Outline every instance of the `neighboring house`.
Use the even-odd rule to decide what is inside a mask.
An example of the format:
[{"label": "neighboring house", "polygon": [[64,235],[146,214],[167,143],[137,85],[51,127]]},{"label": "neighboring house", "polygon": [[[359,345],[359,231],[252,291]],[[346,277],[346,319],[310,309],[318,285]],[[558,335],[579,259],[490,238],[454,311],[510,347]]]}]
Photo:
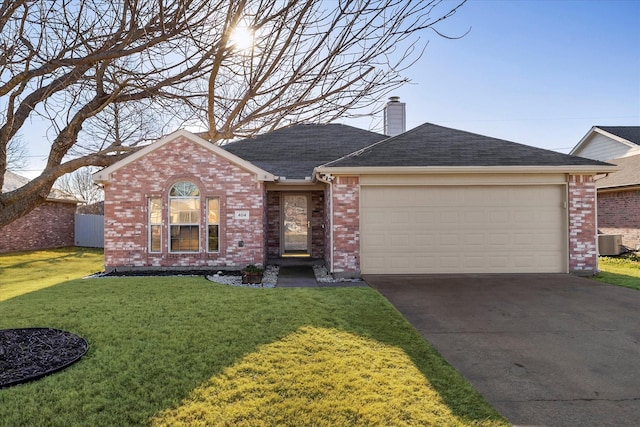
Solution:
[{"label": "neighboring house", "polygon": [[577,155],[591,159],[605,161],[617,165],[618,171],[596,178],[596,184],[598,196],[598,204],[597,225],[600,233],[622,235],[622,245],[634,250],[640,249],[640,126],[594,126],[573,149],[570,154]]},{"label": "neighboring house", "polygon": [[631,156],[640,154],[640,126],[594,126],[590,130],[578,143],[569,154],[590,159],[605,161],[613,159]]},{"label": "neighboring house", "polygon": [[[0,253],[19,251],[45,249],[74,245],[74,234],[75,212],[78,201],[72,196],[55,189],[53,189],[44,203],[40,205],[28,214],[18,219],[6,226],[0,228]],[[10,192],[28,183],[28,179],[7,171],[3,187],[3,192]]]},{"label": "neighboring house", "polygon": [[535,272],[593,274],[597,270],[594,175],[613,171],[612,165],[426,123],[407,132],[390,137],[339,124],[294,126],[220,147],[186,131],[177,131],[93,175],[105,188],[105,265],[107,270],[196,268],[207,269],[236,269],[251,263],[264,264],[280,257],[310,257],[323,259],[336,276],[395,273],[526,273]]}]

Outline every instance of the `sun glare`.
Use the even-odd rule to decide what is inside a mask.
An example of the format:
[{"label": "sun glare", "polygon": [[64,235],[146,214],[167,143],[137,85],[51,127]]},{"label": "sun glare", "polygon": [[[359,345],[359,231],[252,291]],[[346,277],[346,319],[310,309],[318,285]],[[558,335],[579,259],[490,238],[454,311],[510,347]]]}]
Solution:
[{"label": "sun glare", "polygon": [[253,31],[249,28],[244,26],[237,26],[232,32],[230,38],[231,45],[238,50],[245,50],[249,49],[253,46],[254,40],[254,35]]}]

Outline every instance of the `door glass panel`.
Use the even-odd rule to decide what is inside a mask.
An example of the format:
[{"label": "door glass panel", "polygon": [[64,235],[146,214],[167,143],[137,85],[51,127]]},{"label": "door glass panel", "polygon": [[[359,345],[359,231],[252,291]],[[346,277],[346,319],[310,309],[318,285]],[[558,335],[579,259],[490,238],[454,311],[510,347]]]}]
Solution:
[{"label": "door glass panel", "polygon": [[283,205],[284,215],[284,252],[288,254],[308,254],[308,203],[306,195],[284,195]]}]

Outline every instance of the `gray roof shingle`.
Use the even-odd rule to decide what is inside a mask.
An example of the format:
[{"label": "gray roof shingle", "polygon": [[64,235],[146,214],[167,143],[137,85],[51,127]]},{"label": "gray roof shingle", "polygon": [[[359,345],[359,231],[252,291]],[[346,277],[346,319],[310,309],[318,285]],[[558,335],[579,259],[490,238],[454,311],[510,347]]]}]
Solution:
[{"label": "gray roof shingle", "polygon": [[341,124],[301,124],[231,143],[221,146],[226,150],[277,176],[284,177],[288,179],[301,179],[311,176],[314,168],[323,164],[341,157],[386,138],[386,136],[376,133]]},{"label": "gray roof shingle", "polygon": [[640,155],[636,155],[610,160],[609,162],[618,166],[619,170],[608,175],[607,176],[596,181],[596,187],[599,189],[640,185]]},{"label": "gray roof shingle", "polygon": [[569,155],[499,139],[444,127],[429,123],[426,123],[407,132],[384,140],[343,158],[324,164],[329,167],[384,167],[411,166],[415,167],[434,166],[583,166],[610,166],[606,163]]},{"label": "gray roof shingle", "polygon": [[626,140],[630,142],[635,144],[640,145],[640,126],[595,126],[598,128],[606,132],[610,133]]}]

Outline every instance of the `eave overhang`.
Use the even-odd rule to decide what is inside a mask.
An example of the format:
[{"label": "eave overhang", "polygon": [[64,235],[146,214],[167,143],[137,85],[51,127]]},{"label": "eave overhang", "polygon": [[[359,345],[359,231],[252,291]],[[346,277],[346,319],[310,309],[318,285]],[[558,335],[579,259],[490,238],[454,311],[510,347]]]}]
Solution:
[{"label": "eave overhang", "polygon": [[383,174],[404,175],[427,174],[513,174],[521,173],[550,174],[566,173],[567,174],[582,174],[591,175],[611,173],[620,169],[613,165],[562,165],[560,166],[426,166],[414,167],[404,166],[384,167],[380,166],[372,167],[334,167],[320,166],[315,169],[315,174],[328,175],[378,175]]}]

